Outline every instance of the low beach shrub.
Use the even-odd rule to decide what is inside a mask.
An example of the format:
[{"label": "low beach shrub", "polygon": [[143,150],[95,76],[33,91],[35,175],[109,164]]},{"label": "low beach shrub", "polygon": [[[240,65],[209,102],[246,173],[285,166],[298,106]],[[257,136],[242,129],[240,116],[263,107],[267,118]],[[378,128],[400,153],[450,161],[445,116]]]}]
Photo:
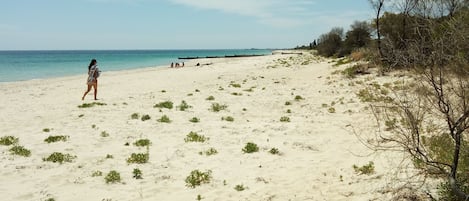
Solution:
[{"label": "low beach shrub", "polygon": [[150,115],[146,114],[145,116],[144,114],[141,118],[142,121],[150,120],[151,119]]},{"label": "low beach shrub", "polygon": [[138,179],[143,179],[142,175],[143,175],[142,171],[140,169],[136,168],[133,170],[133,178]]},{"label": "low beach shrub", "polygon": [[191,106],[186,103],[187,102],[183,100],[180,105],[177,106],[178,110],[180,111],[184,111],[192,107],[193,106]]},{"label": "low beach shrub", "polygon": [[279,155],[280,153],[278,149],[277,148],[273,148],[269,150],[269,154],[270,153],[274,155]]},{"label": "low beach shrub", "polygon": [[237,185],[233,188],[237,191],[243,191],[247,188],[245,186],[241,184],[240,186],[239,184]]},{"label": "low beach shrub", "polygon": [[97,171],[92,172],[91,176],[94,177],[102,176],[103,173],[101,171],[97,170]]},{"label": "low beach shrub", "polygon": [[111,135],[105,131],[102,131],[100,135],[102,136],[100,137],[108,137]]},{"label": "low beach shrub", "polygon": [[198,133],[194,132],[191,131],[186,137],[184,140],[186,142],[204,142],[208,140],[210,139],[208,138],[207,138],[203,135],[199,135]]},{"label": "low beach shrub", "polygon": [[189,120],[189,121],[193,123],[196,123],[200,122],[200,119],[196,117],[194,117]]},{"label": "low beach shrub", "polygon": [[230,116],[228,116],[220,118],[225,121],[232,122],[234,121],[234,118]]},{"label": "low beach shrub", "polygon": [[203,151],[199,152],[200,155],[204,155],[205,154],[207,156],[209,156],[217,154],[219,152],[214,148],[210,148],[210,149]]},{"label": "low beach shrub", "polygon": [[258,152],[259,150],[259,146],[258,148],[257,144],[250,142],[248,142],[242,150],[245,153],[251,153]]},{"label": "low beach shrub", "polygon": [[3,145],[8,146],[13,144],[17,144],[19,141],[19,139],[13,136],[4,136],[0,138],[0,145]]},{"label": "low beach shrub", "polygon": [[285,104],[287,106],[292,105],[292,103],[288,101],[286,101]]},{"label": "low beach shrub", "polygon": [[297,95],[298,96],[295,96],[294,100],[298,101],[303,100],[305,99],[301,96]]},{"label": "low beach shrub", "polygon": [[173,102],[169,101],[163,101],[165,102],[161,102],[159,103],[154,105],[154,108],[161,108],[172,109],[173,107]]},{"label": "low beach shrub", "polygon": [[206,100],[211,101],[215,100],[214,96],[210,96],[206,98]]},{"label": "low beach shrub", "polygon": [[236,83],[231,83],[230,86],[236,88],[241,88],[241,85]]},{"label": "low beach shrub", "polygon": [[336,111],[334,107],[330,107],[328,110],[329,113],[335,113]]},{"label": "low beach shrub", "polygon": [[374,168],[374,164],[371,160],[368,164],[361,167],[359,167],[355,165],[353,165],[353,168],[357,174],[363,174],[368,175],[373,174],[375,173]]},{"label": "low beach shrub", "polygon": [[157,119],[158,122],[167,123],[171,123],[171,122],[170,118],[166,115],[164,115],[159,119]]},{"label": "low beach shrub", "polygon": [[137,140],[134,144],[135,146],[142,147],[150,146],[151,145],[151,141],[148,139],[139,139],[141,140]]},{"label": "low beach shrub", "polygon": [[27,149],[22,146],[14,146],[9,150],[12,155],[17,155],[21,156],[28,157],[31,155],[31,151]]},{"label": "low beach shrub", "polygon": [[280,122],[290,122],[290,118],[286,116],[284,116],[280,118]]},{"label": "low beach shrub", "polygon": [[61,136],[50,136],[44,140],[45,142],[50,143],[61,141],[66,142],[68,140],[69,136],[59,135]]},{"label": "low beach shrub", "polygon": [[193,188],[194,188],[201,185],[202,184],[210,183],[212,171],[211,170],[205,171],[207,172],[202,172],[198,170],[195,170],[191,171],[190,175],[186,177],[185,182],[186,182],[186,186]]},{"label": "low beach shrub", "polygon": [[132,153],[130,157],[127,159],[127,163],[132,163],[143,164],[148,162],[149,158],[149,153]]},{"label": "low beach shrub", "polygon": [[228,106],[219,104],[220,103],[213,103],[210,110],[214,112],[219,112],[219,111],[227,109]]},{"label": "low beach shrub", "polygon": [[139,119],[139,114],[138,113],[134,113],[131,115],[131,119]]},{"label": "low beach shrub", "polygon": [[59,163],[61,164],[65,162],[73,162],[71,161],[77,157],[69,154],[65,154],[58,152],[53,152],[49,157],[45,158],[43,158],[43,161],[51,162],[55,163]]},{"label": "low beach shrub", "polygon": [[105,179],[106,183],[117,183],[121,181],[120,173],[114,170],[113,170],[109,172],[104,179]]},{"label": "low beach shrub", "polygon": [[52,130],[49,128],[45,128],[41,131],[46,132],[50,132]]},{"label": "low beach shrub", "polygon": [[107,105],[106,103],[94,102],[92,103],[83,103],[83,104],[78,106],[78,108],[88,108],[96,106],[103,106]]}]

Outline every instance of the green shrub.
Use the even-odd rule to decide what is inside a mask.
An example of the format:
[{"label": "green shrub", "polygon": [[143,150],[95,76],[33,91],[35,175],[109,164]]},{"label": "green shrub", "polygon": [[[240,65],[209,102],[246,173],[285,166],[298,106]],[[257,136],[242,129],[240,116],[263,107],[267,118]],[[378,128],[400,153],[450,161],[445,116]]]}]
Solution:
[{"label": "green shrub", "polygon": [[22,146],[17,146],[19,145],[15,146],[14,146],[9,150],[11,154],[16,155],[27,157],[29,157],[31,155],[31,151],[27,149]]},{"label": "green shrub", "polygon": [[186,103],[187,102],[183,100],[179,106],[177,106],[178,110],[180,111],[184,111],[192,107]]},{"label": "green shrub", "polygon": [[109,137],[110,136],[109,133],[105,132],[107,131],[102,131],[101,133],[101,137]]},{"label": "green shrub", "polygon": [[205,151],[201,152],[198,153],[201,155],[206,154],[204,155],[209,156],[217,154],[218,152],[215,148],[211,148]]},{"label": "green shrub", "polygon": [[69,136],[65,136],[61,135],[62,136],[50,136],[44,140],[45,142],[50,143],[61,141],[65,142],[66,141],[68,140]]},{"label": "green shrub", "polygon": [[150,115],[146,114],[145,116],[144,114],[141,118],[142,121],[150,120],[151,119]]},{"label": "green shrub", "polygon": [[296,96],[295,97],[296,102],[297,101],[304,100],[304,98],[298,95]]},{"label": "green shrub", "polygon": [[138,179],[143,179],[142,174],[143,174],[141,170],[136,168],[133,170],[133,178]]},{"label": "green shrub", "polygon": [[48,128],[45,128],[41,131],[46,132],[50,132],[52,130]]},{"label": "green shrub", "polygon": [[157,104],[154,105],[154,108],[161,108],[172,109],[173,107],[173,103],[170,101],[164,101],[166,102],[161,102]]},{"label": "green shrub", "polygon": [[223,120],[230,122],[233,122],[234,120],[234,118],[230,116],[226,116],[228,117],[222,117],[222,121]]},{"label": "green shrub", "polygon": [[209,96],[209,97],[205,99],[211,101],[215,100],[214,96]]},{"label": "green shrub", "polygon": [[91,176],[94,177],[102,176],[103,173],[101,171],[97,170],[98,171],[94,171]]},{"label": "green shrub", "polygon": [[231,83],[230,86],[236,88],[241,88],[241,85],[236,83]]},{"label": "green shrub", "polygon": [[58,152],[53,152],[49,157],[45,158],[43,158],[43,161],[46,161],[55,163],[59,163],[61,164],[65,162],[73,162],[71,161],[77,157],[69,154],[65,154]]},{"label": "green shrub", "polygon": [[286,101],[285,104],[286,106],[291,105],[292,105],[292,103],[288,101]]},{"label": "green shrub", "polygon": [[108,104],[98,102],[94,102],[92,103],[83,103],[83,104],[78,106],[78,108],[88,108],[96,106],[103,106]]},{"label": "green shrub", "polygon": [[135,146],[144,147],[149,146],[151,145],[151,141],[148,139],[139,139],[141,140],[137,140],[134,144]]},{"label": "green shrub", "polygon": [[143,164],[148,162],[149,158],[149,153],[132,153],[130,157],[127,160],[128,163],[132,163]]},{"label": "green shrub", "polygon": [[336,111],[334,107],[330,107],[328,110],[329,113],[335,113]]},{"label": "green shrub", "polygon": [[116,172],[118,171],[113,170],[109,172],[104,179],[105,179],[106,183],[117,183],[121,181],[120,173]]},{"label": "green shrub", "polygon": [[205,136],[197,134],[199,133],[193,132],[191,131],[186,137],[184,140],[186,142],[204,142],[208,140],[210,139],[205,137]]},{"label": "green shrub", "polygon": [[290,122],[290,118],[286,116],[284,116],[280,118],[280,122]]},{"label": "green shrub", "polygon": [[166,115],[163,115],[160,119],[156,120],[159,122],[166,123],[171,123],[171,122],[170,118]]},{"label": "green shrub", "polygon": [[0,145],[3,145],[8,146],[13,144],[17,144],[19,141],[19,139],[13,136],[4,136],[0,138]]},{"label": "green shrub", "polygon": [[277,148],[273,148],[269,150],[269,154],[270,153],[274,155],[279,155],[280,153],[278,149]]},{"label": "green shrub", "polygon": [[224,110],[229,106],[218,104],[220,103],[213,103],[211,107],[211,111],[216,112],[218,112],[222,110]]},{"label": "green shrub", "polygon": [[200,119],[196,117],[194,117],[189,120],[189,121],[193,123],[196,123],[200,122]]},{"label": "green shrub", "polygon": [[375,173],[374,168],[374,164],[371,160],[368,164],[361,167],[359,167],[355,165],[353,165],[353,167],[356,173],[361,174],[363,174],[368,175],[373,174]]},{"label": "green shrub", "polygon": [[139,114],[138,113],[134,113],[131,115],[131,119],[139,119]]},{"label": "green shrub", "polygon": [[258,148],[257,144],[250,142],[248,142],[242,150],[245,153],[251,153],[258,152],[259,150],[259,146]]},{"label": "green shrub", "polygon": [[243,185],[237,185],[233,188],[237,191],[243,191],[247,188]]},{"label": "green shrub", "polygon": [[194,188],[201,185],[202,184],[210,183],[211,177],[212,179],[211,172],[212,174],[211,170],[205,171],[207,172],[202,172],[198,170],[194,170],[192,171],[191,171],[190,175],[186,177],[185,182],[186,182],[186,186],[193,188]]}]

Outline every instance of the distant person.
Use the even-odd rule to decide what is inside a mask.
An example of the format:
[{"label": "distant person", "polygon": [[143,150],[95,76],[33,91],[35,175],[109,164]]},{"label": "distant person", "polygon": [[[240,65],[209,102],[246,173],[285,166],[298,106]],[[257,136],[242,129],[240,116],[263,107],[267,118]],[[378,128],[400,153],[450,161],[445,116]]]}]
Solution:
[{"label": "distant person", "polygon": [[174,67],[174,63],[172,62],[170,67],[173,68]]},{"label": "distant person", "polygon": [[183,63],[185,62],[182,62],[182,66],[183,68],[185,64]]},{"label": "distant person", "polygon": [[197,63],[196,66],[200,66],[200,63]]},{"label": "distant person", "polygon": [[88,67],[88,73],[87,86],[87,90],[84,94],[82,98],[83,101],[85,97],[91,89],[93,86],[94,90],[94,100],[98,100],[97,97],[97,91],[98,81],[97,79],[100,75],[100,71],[98,68],[96,59],[92,59]]}]

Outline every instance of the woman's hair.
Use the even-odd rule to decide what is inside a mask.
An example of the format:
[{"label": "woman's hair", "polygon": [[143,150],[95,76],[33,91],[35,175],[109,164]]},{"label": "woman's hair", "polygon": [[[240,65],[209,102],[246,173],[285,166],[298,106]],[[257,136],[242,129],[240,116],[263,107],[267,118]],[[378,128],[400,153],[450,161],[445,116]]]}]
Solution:
[{"label": "woman's hair", "polygon": [[89,65],[88,70],[90,70],[91,66],[95,65],[97,63],[96,59],[92,59]]}]

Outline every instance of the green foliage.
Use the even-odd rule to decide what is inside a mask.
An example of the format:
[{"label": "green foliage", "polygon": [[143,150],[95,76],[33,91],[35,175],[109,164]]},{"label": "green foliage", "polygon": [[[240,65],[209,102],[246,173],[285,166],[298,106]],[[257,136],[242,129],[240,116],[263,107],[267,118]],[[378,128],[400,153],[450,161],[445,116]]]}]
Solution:
[{"label": "green foliage", "polygon": [[228,106],[219,104],[220,103],[213,103],[211,107],[211,111],[216,112],[217,112],[227,109]]},{"label": "green foliage", "polygon": [[150,120],[151,119],[150,115],[146,114],[145,116],[144,114],[141,118],[142,121]]},{"label": "green foliage", "polygon": [[13,136],[4,136],[0,138],[0,145],[3,145],[8,146],[13,144],[17,144],[19,141],[19,139]]},{"label": "green foliage", "polygon": [[187,102],[183,100],[179,106],[177,106],[178,110],[180,111],[184,111],[192,107],[193,106],[191,106],[186,103]]},{"label": "green foliage", "polygon": [[65,136],[61,135],[62,136],[50,136],[44,140],[45,142],[50,143],[61,141],[66,142],[68,140],[69,136]]},{"label": "green foliage", "polygon": [[105,179],[106,183],[117,183],[121,181],[120,173],[114,170],[111,171],[106,175],[104,179]]},{"label": "green foliage", "polygon": [[52,130],[48,128],[45,128],[41,131],[46,132],[50,132]]},{"label": "green foliage", "polygon": [[101,137],[109,137],[110,136],[109,133],[105,132],[107,131],[102,131],[101,133]]},{"label": "green foliage", "polygon": [[[449,134],[443,134],[439,135],[435,135],[430,137],[422,137],[422,142],[425,147],[428,151],[429,155],[433,160],[441,162],[447,164],[452,164],[454,151],[454,146],[455,148],[454,142],[452,138]],[[459,179],[469,179],[469,175],[466,174],[469,172],[469,151],[468,153],[469,143],[465,140],[461,140],[460,150],[462,150],[459,157],[458,174],[464,175],[464,177]]]},{"label": "green foliage", "polygon": [[206,100],[211,101],[215,100],[214,96],[210,96],[206,98]]},{"label": "green foliage", "polygon": [[241,88],[241,85],[236,83],[232,83],[229,85],[235,88]]},{"label": "green foliage", "polygon": [[138,113],[134,113],[131,115],[131,119],[139,119],[139,114]]},{"label": "green foliage", "polygon": [[65,162],[73,162],[71,161],[77,157],[69,154],[65,154],[58,152],[53,152],[49,157],[45,158],[43,158],[43,161],[46,161],[55,163],[59,163],[61,164]]},{"label": "green foliage", "polygon": [[239,184],[237,185],[233,188],[237,191],[243,191],[248,187],[245,187],[245,186],[241,184],[240,186]]},{"label": "green foliage", "polygon": [[[458,197],[454,195],[451,186],[449,182],[444,182],[440,184],[437,186],[439,198],[438,200],[443,201],[459,201]],[[459,175],[463,177],[457,177],[460,178],[460,179],[463,178],[460,182],[457,182],[458,187],[459,185],[460,190],[467,194],[469,193],[469,181],[467,180],[467,176],[465,176]]]},{"label": "green foliage", "polygon": [[242,150],[245,153],[251,153],[258,152],[259,150],[259,146],[258,148],[257,144],[250,142],[248,142]]},{"label": "green foliage", "polygon": [[359,65],[356,65],[349,67],[345,69],[342,71],[342,75],[343,75],[348,78],[355,78],[356,76],[360,71],[360,67]]},{"label": "green foliage", "polygon": [[299,95],[296,95],[294,99],[294,100],[298,101],[303,100],[305,99],[301,96]]},{"label": "green foliage", "polygon": [[194,117],[189,120],[189,121],[193,123],[196,123],[200,122],[200,119],[196,117]]},{"label": "green foliage", "polygon": [[284,116],[280,118],[280,122],[290,122],[290,118],[286,116]]},{"label": "green foliage", "polygon": [[210,183],[210,181],[212,178],[212,172],[213,171],[209,170],[205,172],[202,172],[198,170],[195,170],[191,171],[190,175],[186,177],[185,182],[186,182],[186,186],[193,188],[194,188],[201,185],[202,184]]},{"label": "green foliage", "polygon": [[208,138],[207,138],[203,135],[199,135],[198,133],[194,132],[191,131],[186,137],[184,140],[186,142],[204,142],[208,140],[210,139]]},{"label": "green foliage", "polygon": [[151,145],[151,141],[148,139],[139,139],[141,140],[137,140],[134,144],[136,146],[143,147],[147,147]]},{"label": "green foliage", "polygon": [[209,156],[217,154],[218,152],[215,148],[211,148],[202,152],[199,152],[200,155],[206,154],[204,155]]},{"label": "green foliage", "polygon": [[142,174],[143,174],[141,170],[137,168],[136,167],[133,171],[133,178],[138,179],[143,179]]},{"label": "green foliage", "polygon": [[161,108],[172,109],[173,107],[173,102],[169,101],[163,101],[165,102],[161,102],[159,103],[154,105],[154,108]]},{"label": "green foliage", "polygon": [[269,150],[269,154],[270,153],[274,155],[279,155],[280,153],[278,149],[277,148],[273,148]]},{"label": "green foliage", "polygon": [[334,107],[330,107],[328,110],[329,113],[335,113],[336,111]]},{"label": "green foliage", "polygon": [[132,163],[143,164],[148,162],[149,158],[149,153],[132,153],[130,157],[127,159],[127,163]]},{"label": "green foliage", "polygon": [[230,122],[233,122],[234,120],[234,118],[230,116],[225,116],[227,117],[222,117],[222,120]]},{"label": "green foliage", "polygon": [[94,177],[102,176],[103,174],[101,171],[97,170],[98,171],[94,171],[91,176]]},{"label": "green foliage", "polygon": [[361,167],[359,167],[355,165],[353,165],[353,167],[355,171],[357,174],[361,174],[370,175],[375,173],[374,168],[374,164],[371,160],[368,164]]},{"label": "green foliage", "polygon": [[288,101],[286,101],[285,104],[287,106],[292,105],[292,103]]},{"label": "green foliage", "polygon": [[341,28],[336,27],[326,34],[322,34],[319,38],[320,43],[317,45],[318,54],[323,56],[330,57],[338,54],[339,50],[340,50],[342,45],[343,29]]},{"label": "green foliage", "polygon": [[158,122],[165,123],[171,123],[171,122],[170,118],[166,115],[164,115],[159,119],[157,119]]},{"label": "green foliage", "polygon": [[16,155],[27,157],[29,157],[31,155],[31,151],[27,149],[22,146],[21,146],[15,145],[17,146],[14,146],[9,150],[11,154]]},{"label": "green foliage", "polygon": [[103,106],[108,104],[98,102],[94,102],[92,103],[83,103],[83,104],[78,106],[78,108],[88,108],[96,106]]}]

